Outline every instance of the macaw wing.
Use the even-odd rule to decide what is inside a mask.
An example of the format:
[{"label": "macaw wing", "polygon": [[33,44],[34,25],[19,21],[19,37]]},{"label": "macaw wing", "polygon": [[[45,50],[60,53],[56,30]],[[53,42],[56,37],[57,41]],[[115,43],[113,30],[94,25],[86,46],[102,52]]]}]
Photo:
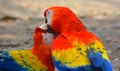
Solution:
[{"label": "macaw wing", "polygon": [[[99,67],[104,71],[112,71],[112,64],[111,64],[107,54],[107,52],[103,45],[97,36],[96,37],[93,33],[89,32],[84,32],[78,36],[80,37],[79,40],[85,41],[84,42],[87,48],[87,56],[90,60],[92,65],[95,67]],[[82,37],[79,36],[84,36]]]},{"label": "macaw wing", "polygon": [[21,70],[26,71],[28,70],[24,68],[17,63],[16,63],[14,59],[10,56],[8,51],[0,51],[0,70],[3,71],[14,71],[16,70],[21,71],[19,70],[23,71]]},{"label": "macaw wing", "polygon": [[83,70],[84,71],[96,71],[97,68],[93,69],[95,68],[91,66],[91,63],[88,57],[87,56],[87,49],[86,45],[82,42],[78,42],[77,38],[76,38],[72,36],[68,37],[70,36],[68,36],[61,35],[57,37],[54,41],[52,47],[52,57],[55,65],[59,70],[64,71],[70,70],[77,71]]},{"label": "macaw wing", "polygon": [[10,51],[0,51],[0,71],[37,71],[42,70],[47,71],[47,68],[44,67],[40,62],[41,61],[38,61],[37,57],[32,54],[30,50],[14,50]]},{"label": "macaw wing", "polygon": [[[68,69],[75,71],[83,70],[84,71],[101,71],[102,68],[107,67],[103,67],[100,65],[104,63],[104,61],[109,63],[108,64],[108,65],[105,66],[107,66],[110,65],[109,59],[108,58],[107,53],[100,41],[92,34],[93,35],[86,33],[71,34],[67,34],[65,33],[61,35],[60,35],[53,41],[52,50],[52,55],[55,66],[59,69],[64,71],[66,70],[70,70]],[[97,59],[91,58],[93,57],[97,57],[95,56],[99,57]],[[94,53],[95,53],[97,54],[94,55],[90,55]],[[92,38],[88,38],[88,36],[90,37]],[[108,70],[103,70],[106,71]],[[100,61],[102,62],[99,62]]]}]

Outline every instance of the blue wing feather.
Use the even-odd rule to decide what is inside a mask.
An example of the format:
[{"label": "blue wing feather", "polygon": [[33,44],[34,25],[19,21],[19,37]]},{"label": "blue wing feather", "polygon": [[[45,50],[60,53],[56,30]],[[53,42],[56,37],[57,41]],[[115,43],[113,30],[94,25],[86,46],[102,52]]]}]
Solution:
[{"label": "blue wing feather", "polygon": [[112,69],[112,65],[110,63],[110,61],[109,63],[106,59],[103,64],[102,69],[104,71],[114,71]]},{"label": "blue wing feather", "polygon": [[8,51],[0,51],[0,71],[27,71],[29,70],[25,68],[20,65],[14,61],[14,59],[9,55]]},{"label": "blue wing feather", "polygon": [[90,53],[89,51],[88,58],[92,61],[90,62],[94,65],[92,66],[99,67],[103,70],[101,71],[114,71],[112,69],[112,65],[111,64],[108,60],[104,59],[100,53],[91,51]]}]

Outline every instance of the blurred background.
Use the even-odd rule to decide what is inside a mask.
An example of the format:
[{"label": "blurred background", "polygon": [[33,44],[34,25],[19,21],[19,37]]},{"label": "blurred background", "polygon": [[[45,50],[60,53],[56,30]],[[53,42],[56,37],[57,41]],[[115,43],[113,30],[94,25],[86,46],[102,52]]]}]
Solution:
[{"label": "blurred background", "polygon": [[35,27],[40,26],[43,22],[44,24],[44,18],[43,14],[44,10],[52,6],[64,6],[68,7],[77,15],[87,28],[89,31],[93,32],[100,38],[107,50],[111,61],[113,65],[114,71],[120,71],[120,0],[68,0],[58,0],[60,1],[52,0],[0,0],[0,50],[4,50],[21,49],[31,49],[33,45],[33,34]]}]

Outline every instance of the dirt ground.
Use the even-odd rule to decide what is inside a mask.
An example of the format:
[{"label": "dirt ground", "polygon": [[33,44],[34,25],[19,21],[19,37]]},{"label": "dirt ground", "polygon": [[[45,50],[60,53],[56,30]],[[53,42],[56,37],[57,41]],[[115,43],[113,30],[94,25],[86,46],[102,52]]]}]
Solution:
[{"label": "dirt ground", "polygon": [[[66,1],[60,2],[53,2],[56,0],[51,0],[50,2],[52,3],[48,4],[48,0],[46,0],[40,4],[41,0],[33,0],[36,1],[40,1],[31,3],[32,0],[19,0],[21,1],[13,0],[13,2],[12,2],[9,0],[0,0],[0,50],[5,50],[22,49],[31,49],[33,45],[33,34],[35,27],[40,26],[44,21],[42,11],[43,13],[44,9],[53,5],[53,3],[62,5],[67,6],[74,10],[75,12],[80,18],[89,31],[93,32],[100,38],[108,52],[108,53],[114,69],[114,71],[120,71],[120,8],[117,6],[120,6],[120,1],[118,0],[92,0],[86,1],[88,0],[81,1],[83,0],[75,0],[82,2],[80,3],[81,5],[77,2],[76,1],[73,7],[71,7],[71,3],[68,4],[64,3]],[[79,7],[81,8],[77,9],[75,9]],[[27,1],[27,3],[25,2],[23,1]],[[88,6],[85,5],[89,4],[88,5]],[[87,9],[82,9],[85,8]],[[102,2],[102,6],[101,4]],[[107,1],[109,2],[106,2]],[[93,4],[94,3],[96,4]]]}]

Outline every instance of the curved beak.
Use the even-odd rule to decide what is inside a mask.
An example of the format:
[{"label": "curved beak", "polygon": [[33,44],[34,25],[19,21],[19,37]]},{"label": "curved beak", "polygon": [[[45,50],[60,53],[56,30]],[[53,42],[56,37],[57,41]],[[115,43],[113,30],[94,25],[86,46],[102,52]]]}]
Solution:
[{"label": "curved beak", "polygon": [[51,26],[45,23],[41,25],[40,28],[48,32],[49,33],[54,33],[53,29],[50,27]]}]

